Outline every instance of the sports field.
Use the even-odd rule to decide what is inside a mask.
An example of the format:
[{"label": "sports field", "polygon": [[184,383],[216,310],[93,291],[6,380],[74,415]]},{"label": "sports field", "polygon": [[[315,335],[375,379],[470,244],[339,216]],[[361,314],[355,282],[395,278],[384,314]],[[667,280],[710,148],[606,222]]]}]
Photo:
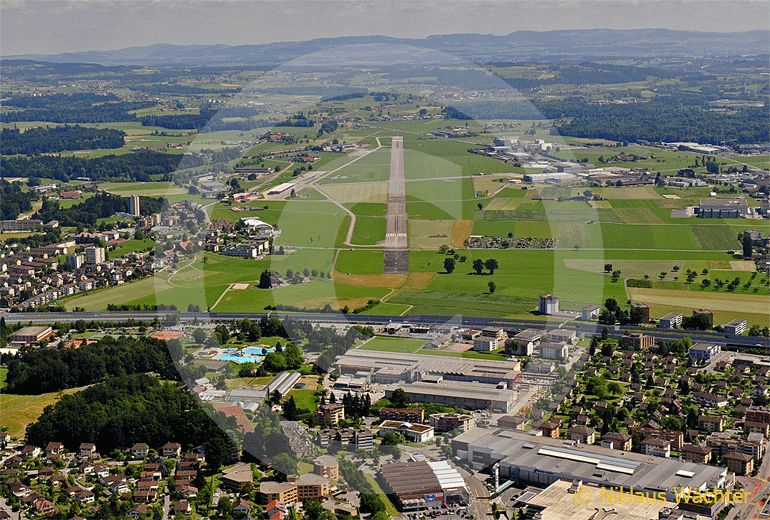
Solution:
[{"label": "sports field", "polygon": [[420,349],[425,345],[425,341],[416,339],[402,338],[393,338],[380,336],[376,336],[369,340],[359,348],[366,350],[373,350],[389,352],[404,353],[413,353]]}]

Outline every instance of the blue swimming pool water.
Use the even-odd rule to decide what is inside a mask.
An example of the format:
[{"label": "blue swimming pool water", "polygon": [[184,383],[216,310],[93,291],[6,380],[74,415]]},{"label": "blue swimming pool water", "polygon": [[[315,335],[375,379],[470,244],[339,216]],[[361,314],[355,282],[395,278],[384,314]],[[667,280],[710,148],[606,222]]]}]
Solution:
[{"label": "blue swimming pool water", "polygon": [[[233,362],[240,364],[260,362],[264,359],[263,350],[261,347],[247,347],[240,351],[234,348],[224,349],[222,354],[219,355],[214,358],[216,360]],[[275,352],[275,348],[268,348],[264,349],[265,353]]]}]

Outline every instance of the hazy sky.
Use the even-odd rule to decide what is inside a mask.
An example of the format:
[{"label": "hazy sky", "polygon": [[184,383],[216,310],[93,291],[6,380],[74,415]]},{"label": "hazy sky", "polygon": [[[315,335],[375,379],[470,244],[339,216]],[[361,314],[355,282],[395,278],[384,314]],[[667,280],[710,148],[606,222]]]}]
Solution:
[{"label": "hazy sky", "polygon": [[0,52],[4,55],[114,49],[155,43],[235,45],[339,36],[380,34],[403,37],[422,37],[433,34],[466,33],[506,34],[513,31],[588,28],[662,28],[707,31],[740,31],[769,28],[770,4],[767,0],[691,0],[669,1],[643,0],[428,0],[316,1],[152,0],[0,0]]}]

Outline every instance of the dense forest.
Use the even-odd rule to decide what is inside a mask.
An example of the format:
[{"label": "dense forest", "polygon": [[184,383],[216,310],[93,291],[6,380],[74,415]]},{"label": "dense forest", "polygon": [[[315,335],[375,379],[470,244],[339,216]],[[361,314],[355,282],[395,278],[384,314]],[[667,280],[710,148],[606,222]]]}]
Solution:
[{"label": "dense forest", "polygon": [[[109,155],[93,158],[48,156],[24,157],[9,157],[2,159],[1,177],[51,178],[65,182],[80,177],[84,177],[94,180],[150,181],[153,175],[173,173],[181,159],[179,155],[167,154],[146,150],[142,150],[120,155]],[[186,161],[196,161],[190,166],[203,164],[201,159],[190,157]]]},{"label": "dense forest", "polygon": [[754,143],[770,141],[770,129],[767,124],[768,114],[766,109],[753,108],[737,110],[733,112],[720,112],[698,107],[657,103],[648,103],[601,105],[582,103],[571,106],[568,111],[560,111],[549,108],[544,112],[549,119],[564,115],[572,119],[568,122],[558,125],[557,129],[560,134],[578,137],[610,139],[620,141],[663,141],[667,142],[688,141],[717,144],[724,142]]},{"label": "dense forest", "polygon": [[445,117],[466,120],[494,119],[555,120],[555,133],[568,136],[610,139],[620,141],[690,141],[715,144],[725,141],[744,143],[767,142],[770,138],[770,131],[767,125],[768,111],[763,108],[745,108],[727,112],[708,110],[707,99],[700,95],[685,96],[679,95],[665,95],[652,101],[621,104],[597,104],[578,96],[556,101],[465,101],[456,103],[443,109]]},{"label": "dense forest", "polygon": [[236,130],[245,131],[256,128],[273,126],[279,123],[272,121],[252,118],[258,114],[258,109],[251,107],[224,107],[217,109],[207,106],[202,106],[198,114],[156,115],[143,116],[139,119],[143,126],[155,126],[170,129],[196,129],[206,131]]},{"label": "dense forest", "polygon": [[[152,376],[138,374],[118,376],[74,394],[63,396],[55,405],[47,407],[38,420],[27,427],[27,439],[29,443],[44,447],[49,441],[61,441],[68,450],[76,450],[81,442],[93,442],[101,453],[108,453],[116,449],[124,449],[138,442],[143,442],[156,449],[170,441],[180,442],[186,449],[201,445],[205,448],[207,464],[214,469],[237,461],[237,449],[229,437],[207,414],[195,397],[180,390],[174,385],[160,382]],[[234,419],[220,416],[216,420],[231,430],[235,430]]]},{"label": "dense forest", "polygon": [[72,126],[30,128],[23,132],[14,128],[7,128],[0,131],[0,155],[8,155],[19,154],[32,155],[69,150],[92,149],[106,148],[113,149],[122,147],[125,142],[125,133],[119,130],[111,129],[88,128],[77,125]]},{"label": "dense forest", "polygon": [[29,192],[22,191],[18,183],[14,182],[13,183],[0,179],[0,201],[3,201],[0,205],[0,220],[9,220],[16,219],[20,213],[32,210],[31,202],[34,196]]},{"label": "dense forest", "polygon": [[43,121],[62,123],[93,123],[137,120],[131,111],[153,106],[155,102],[126,102],[113,95],[104,95],[89,93],[29,95],[12,96],[3,101],[4,106],[16,109],[0,113],[0,122]]},{"label": "dense forest", "polygon": [[[117,211],[127,213],[129,209],[129,198],[102,192],[96,195],[68,208],[60,208],[58,201],[44,199],[41,209],[34,216],[46,222],[57,219],[61,225],[78,227],[95,226],[97,219],[113,216]],[[164,200],[160,198],[146,197],[141,196],[140,201],[140,212],[143,216],[161,212]]]},{"label": "dense forest", "polygon": [[37,394],[84,386],[98,382],[107,377],[127,374],[155,372],[165,379],[177,379],[178,375],[169,352],[169,347],[164,342],[150,338],[113,337],[106,336],[94,344],[82,349],[33,349],[25,350],[8,362],[7,391],[12,393]]}]

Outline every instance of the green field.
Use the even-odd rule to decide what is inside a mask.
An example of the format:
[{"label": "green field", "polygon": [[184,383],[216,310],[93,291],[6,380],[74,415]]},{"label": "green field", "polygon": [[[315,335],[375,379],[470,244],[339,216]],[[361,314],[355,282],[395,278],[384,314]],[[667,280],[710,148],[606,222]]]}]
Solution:
[{"label": "green field", "polygon": [[36,420],[42,413],[44,408],[57,402],[63,395],[74,393],[81,389],[70,389],[62,392],[55,392],[36,395],[21,395],[0,393],[0,416],[2,419],[2,426],[6,427],[9,434],[14,438],[20,438],[23,436],[27,426]]},{"label": "green field", "polygon": [[[316,184],[300,190],[299,198],[279,201],[258,200],[233,206],[203,199],[213,220],[233,221],[254,215],[278,228],[275,246],[285,252],[258,261],[202,254],[152,278],[65,299],[65,305],[97,310],[117,301],[140,304],[169,303],[183,310],[191,303],[220,312],[259,311],[268,306],[308,309],[363,307],[370,299],[380,302],[363,313],[389,315],[422,314],[532,317],[539,293],[556,292],[567,310],[598,303],[609,297],[625,303],[630,297],[624,279],[650,279],[654,290],[694,293],[702,277],[686,285],[684,269],[712,269],[711,279],[740,277],[742,285],[750,273],[739,271],[726,251],[740,249],[736,236],[745,229],[769,232],[766,221],[726,219],[672,219],[671,210],[697,205],[700,198],[710,197],[711,188],[673,189],[658,187],[591,187],[601,200],[586,201],[566,200],[587,188],[515,184],[507,182],[524,171],[510,163],[468,152],[490,142],[496,134],[482,130],[480,123],[468,122],[478,134],[464,139],[433,139],[427,133],[465,121],[429,120],[377,122],[372,129],[342,126],[332,135],[367,144],[367,148],[348,154],[323,152],[312,170],[331,173]],[[383,251],[376,247],[385,237],[391,134],[404,134],[410,275],[383,275]],[[668,175],[692,165],[699,154],[640,146],[564,148],[550,152],[559,158],[591,161],[594,165],[652,169]],[[453,274],[443,273],[444,256],[435,251],[442,245],[461,247],[468,234],[556,239],[556,249],[457,250],[458,260]],[[171,201],[191,198],[184,190],[168,182],[105,183],[100,186],[113,193],[167,196]],[[281,274],[305,269],[336,273],[333,280],[318,275],[306,283],[261,290],[255,286],[265,268]],[[768,289],[756,280],[749,289],[739,288],[729,294],[712,288],[702,291],[730,304],[714,303],[720,313],[740,312],[741,297],[766,296]],[[292,146],[263,142],[247,151],[246,155],[276,151],[295,153],[314,141],[316,129],[285,127],[285,131],[308,141]],[[586,139],[551,137],[545,121],[536,121],[534,136],[527,132],[533,121],[517,121],[506,134],[581,145]],[[245,137],[239,132],[216,132],[199,136],[173,135],[168,140],[189,139],[196,150]],[[289,156],[258,160],[275,167],[290,167],[264,186],[294,180]],[[501,265],[494,275],[470,273],[475,259],[495,258]],[[721,164],[766,164],[768,159],[759,155],[718,159]],[[335,104],[365,116],[368,99]],[[128,241],[111,255],[149,248],[152,243]],[[616,283],[602,270],[607,262],[623,273]],[[392,105],[390,115],[414,113],[414,106]],[[640,160],[613,160],[619,153],[643,155]],[[345,243],[351,220],[350,211],[356,216],[349,245]],[[131,127],[133,141],[150,137]],[[718,187],[718,197],[735,196],[723,187]],[[561,200],[538,200],[547,195],[559,196]],[[496,283],[495,293],[489,293],[488,281]],[[251,189],[264,181],[245,181]],[[666,308],[656,301],[654,311]],[[440,351],[434,355],[459,355]]]},{"label": "green field", "polygon": [[425,345],[425,341],[416,339],[383,337],[384,336],[376,336],[369,340],[359,348],[366,350],[373,350],[389,352],[408,353],[413,353],[420,349]]},{"label": "green field", "polygon": [[149,251],[149,250],[153,249],[156,243],[151,239],[132,239],[124,242],[119,245],[113,250],[109,251],[108,256],[111,259],[120,257],[129,253]]},{"label": "green field", "polygon": [[312,413],[315,411],[317,404],[314,390],[306,389],[291,389],[288,395],[293,397],[299,410],[306,410]]},{"label": "green field", "polygon": [[385,239],[386,229],[386,223],[385,219],[386,209],[386,204],[362,203],[349,205],[349,209],[356,215],[356,222],[352,238],[352,243],[362,245],[370,245],[375,244]]}]

